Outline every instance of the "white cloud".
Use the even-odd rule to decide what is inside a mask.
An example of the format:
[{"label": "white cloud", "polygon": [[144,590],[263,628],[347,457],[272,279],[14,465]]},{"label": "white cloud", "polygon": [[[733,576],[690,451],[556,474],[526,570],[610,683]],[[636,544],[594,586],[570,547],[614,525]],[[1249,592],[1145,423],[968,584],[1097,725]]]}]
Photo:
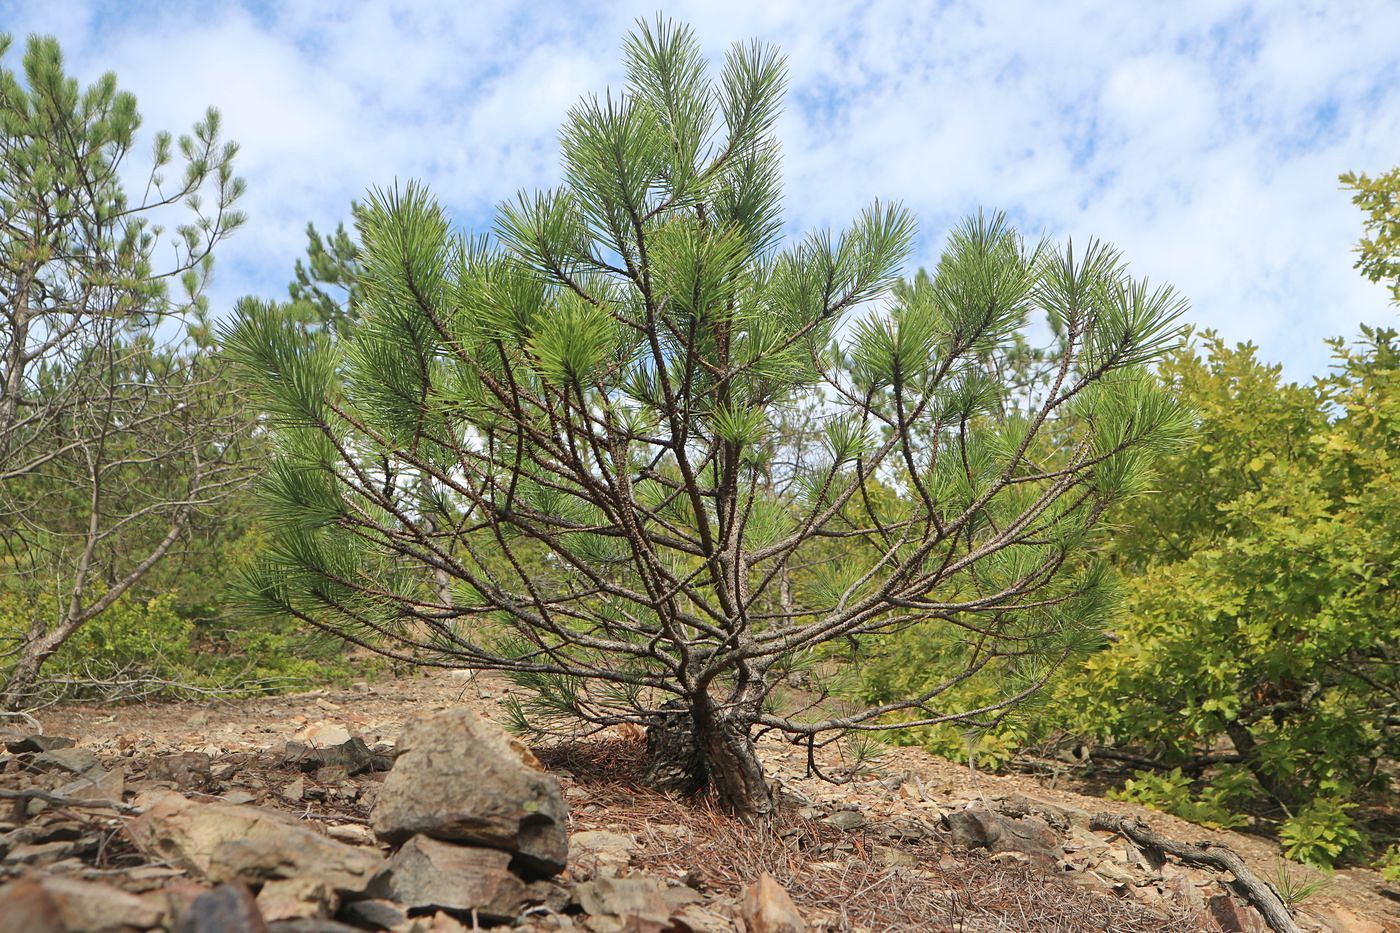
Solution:
[{"label": "white cloud", "polygon": [[[943,228],[970,208],[1005,208],[1032,233],[1104,237],[1120,245],[1138,273],[1172,282],[1192,300],[1194,321],[1237,340],[1253,339],[1299,379],[1326,367],[1325,336],[1353,333],[1359,321],[1394,321],[1381,289],[1361,281],[1350,266],[1361,219],[1334,179],[1344,169],[1381,170],[1400,161],[1400,64],[1394,53],[1400,10],[1394,3],[1186,2],[1161,7],[1104,3],[819,4],[684,0],[669,11],[690,23],[716,60],[733,40],[756,36],[783,46],[791,68],[790,108],[782,121],[790,231],[842,223],[873,197],[901,197],[919,214],[924,230],[918,260],[933,261]],[[558,3],[514,4],[296,2],[279,6],[206,4],[183,10],[77,0],[43,5],[0,0],[0,19],[12,33],[53,32],[63,41],[71,67],[86,79],[111,68],[140,99],[148,127],[186,128],[209,102],[221,107],[230,135],[240,141],[251,222],[224,253],[216,298],[223,305],[240,293],[280,294],[308,220],[332,224],[367,187],[413,176],[427,180],[466,226],[488,224],[492,204],[519,188],[557,179],[556,127],[573,100],[620,78],[619,41],[636,15],[653,16],[651,0],[596,6]]]}]

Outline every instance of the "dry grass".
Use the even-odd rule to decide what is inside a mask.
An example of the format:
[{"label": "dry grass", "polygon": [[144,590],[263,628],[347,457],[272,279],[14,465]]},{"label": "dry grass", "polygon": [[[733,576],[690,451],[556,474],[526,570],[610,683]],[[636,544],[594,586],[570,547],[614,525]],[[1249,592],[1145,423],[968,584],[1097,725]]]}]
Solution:
[{"label": "dry grass", "polygon": [[[995,860],[976,852],[955,856],[937,843],[896,844],[867,832],[847,832],[785,811],[776,825],[762,831],[725,815],[707,798],[685,800],[648,790],[637,784],[646,748],[636,740],[583,742],[544,750],[540,756],[553,771],[566,771],[565,781],[586,790],[589,797],[574,809],[575,828],[629,832],[640,844],[632,854],[632,865],[652,874],[680,878],[701,889],[732,897],[766,871],[783,884],[809,921],[828,930],[952,930],[1123,931],[1127,933],[1196,930],[1184,917],[1165,917],[1135,903],[1096,894],[1013,861]],[[883,858],[884,848],[897,848],[914,859],[912,867],[889,867]]]}]

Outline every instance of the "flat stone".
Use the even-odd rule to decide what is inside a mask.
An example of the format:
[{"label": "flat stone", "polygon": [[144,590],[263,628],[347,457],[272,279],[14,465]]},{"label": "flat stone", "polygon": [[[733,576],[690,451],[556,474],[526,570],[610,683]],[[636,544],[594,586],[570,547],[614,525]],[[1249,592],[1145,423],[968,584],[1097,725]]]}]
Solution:
[{"label": "flat stone", "polygon": [[88,749],[71,746],[58,748],[44,752],[35,757],[32,763],[34,767],[43,770],[56,770],[79,774],[99,766],[98,756]]},{"label": "flat stone", "polygon": [[394,844],[419,834],[439,839],[495,848],[517,855],[516,867],[548,876],[563,870],[568,856],[567,826],[568,812],[557,781],[523,745],[463,706],[440,712],[416,717],[405,725],[394,766],[385,779],[371,815],[371,826],[380,837]]},{"label": "flat stone", "polygon": [[277,812],[222,803],[198,803],[168,792],[128,825],[128,832],[139,847],[149,855],[179,864],[200,878],[217,883],[238,880],[255,884],[273,879],[312,878],[325,882],[329,888],[342,895],[361,892],[384,862],[376,851],[331,840]]},{"label": "flat stone", "polygon": [[125,791],[125,778],[121,768],[106,770],[96,767],[82,773],[78,779],[61,787],[56,792],[59,796],[87,800],[107,800],[121,802]]},{"label": "flat stone", "polygon": [[309,876],[285,879],[274,879],[265,883],[257,896],[257,907],[268,922],[301,918],[327,919],[339,908],[339,896],[323,881]]},{"label": "flat stone", "polygon": [[576,848],[581,850],[598,851],[627,852],[636,848],[637,844],[635,839],[632,835],[600,830],[591,830],[573,833],[569,838],[569,843],[571,850]]},{"label": "flat stone", "polygon": [[77,744],[72,738],[56,735],[33,734],[20,739],[6,742],[6,750],[13,754],[38,753],[73,747]]},{"label": "flat stone", "polygon": [[388,861],[366,891],[370,897],[393,901],[413,911],[440,909],[465,912],[476,911],[480,917],[498,922],[511,921],[527,907],[545,900],[545,893],[532,891],[531,886],[510,871],[511,855],[501,850],[460,846],[417,834],[404,844]]},{"label": "flat stone", "polygon": [[202,752],[190,751],[172,755],[163,756],[151,759],[148,765],[147,776],[149,780],[169,782],[182,789],[201,789],[208,786],[212,779],[212,764],[210,756]]},{"label": "flat stone", "polygon": [[338,915],[339,919],[357,925],[374,929],[393,929],[407,923],[409,918],[405,908],[388,900],[378,899],[352,901],[343,907]]},{"label": "flat stone", "polygon": [[755,883],[747,888],[740,906],[740,911],[750,933],[805,933],[808,927],[785,888],[765,871],[759,877]]},{"label": "flat stone", "polygon": [[857,811],[851,810],[840,810],[826,818],[824,822],[833,827],[846,831],[856,830],[866,825],[867,820],[864,815]]}]

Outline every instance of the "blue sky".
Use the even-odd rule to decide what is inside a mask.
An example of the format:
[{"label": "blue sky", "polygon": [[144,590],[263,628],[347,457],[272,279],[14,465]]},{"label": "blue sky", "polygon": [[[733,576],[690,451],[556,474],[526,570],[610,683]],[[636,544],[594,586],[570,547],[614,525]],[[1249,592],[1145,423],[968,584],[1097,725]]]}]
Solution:
[{"label": "blue sky", "polygon": [[[1137,274],[1171,282],[1191,300],[1190,320],[1235,340],[1251,339],[1300,380],[1327,368],[1326,336],[1354,334],[1360,322],[1395,324],[1396,310],[1352,269],[1361,218],[1335,179],[1348,168],[1376,173],[1400,163],[1400,4],[1392,2],[958,3],[802,3],[722,0],[668,4],[663,11],[692,24],[707,51],[718,58],[732,41],[757,36],[783,47],[793,82],[782,123],[789,233],[843,225],[874,198],[900,198],[917,214],[922,229],[915,264],[933,261],[948,225],[978,207],[1005,210],[1030,234],[1102,238],[1119,245]],[[240,142],[250,221],[221,254],[213,299],[223,309],[242,293],[282,296],[308,220],[331,227],[367,187],[415,177],[428,182],[465,230],[488,227],[494,204],[518,189],[548,185],[558,178],[555,130],[577,96],[619,83],[620,40],[634,19],[657,11],[652,3],[297,2],[156,4],[67,0],[0,0],[0,32],[57,34],[71,69],[86,81],[109,69],[138,97],[148,128],[185,129],[212,103],[221,109],[229,135]]]}]

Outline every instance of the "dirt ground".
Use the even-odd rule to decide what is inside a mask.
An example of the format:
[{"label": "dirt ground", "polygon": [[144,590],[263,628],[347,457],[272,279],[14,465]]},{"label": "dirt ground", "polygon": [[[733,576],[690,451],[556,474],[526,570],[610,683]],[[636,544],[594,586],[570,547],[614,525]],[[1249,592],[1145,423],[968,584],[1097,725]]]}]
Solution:
[{"label": "dirt ground", "polygon": [[[325,730],[343,726],[369,742],[394,741],[407,715],[464,704],[500,720],[501,704],[512,688],[497,676],[437,672],[357,684],[353,687],[277,697],[207,703],[178,703],[110,708],[77,705],[56,707],[40,713],[44,733],[70,735],[99,753],[122,749],[125,754],[203,751],[215,759],[281,748],[290,740],[316,740]],[[1282,865],[1280,848],[1268,839],[1238,832],[1209,830],[1137,805],[1078,794],[1065,780],[1023,775],[988,775],[911,748],[892,748],[879,759],[875,772],[852,784],[836,786],[806,775],[806,750],[766,739],[761,745],[767,769],[786,790],[827,809],[852,809],[890,820],[905,814],[927,814],[978,796],[1003,799],[1023,795],[1069,809],[1110,813],[1142,819],[1163,835],[1182,841],[1210,840],[1234,848],[1259,875],[1268,877]],[[1309,907],[1338,905],[1391,929],[1400,930],[1400,893],[1376,872],[1345,868],[1328,877],[1291,863],[1288,872],[1296,878],[1321,878],[1325,885],[1309,902]],[[610,828],[629,815],[591,799],[599,796],[577,782],[569,791],[575,830]],[[304,804],[306,817],[361,822],[351,806],[337,806],[333,792],[318,802]],[[648,816],[631,814],[645,825]]]}]

